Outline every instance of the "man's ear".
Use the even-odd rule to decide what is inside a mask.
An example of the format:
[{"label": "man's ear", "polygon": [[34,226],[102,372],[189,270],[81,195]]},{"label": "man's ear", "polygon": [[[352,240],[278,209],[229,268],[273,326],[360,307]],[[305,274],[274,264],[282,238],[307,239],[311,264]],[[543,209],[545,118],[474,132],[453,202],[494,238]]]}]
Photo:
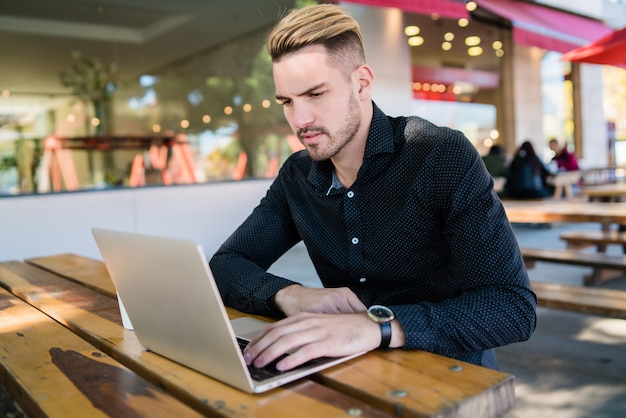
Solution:
[{"label": "man's ear", "polygon": [[369,66],[365,65],[361,65],[357,70],[357,75],[359,83],[359,94],[367,94],[369,99],[374,78],[373,72]]}]

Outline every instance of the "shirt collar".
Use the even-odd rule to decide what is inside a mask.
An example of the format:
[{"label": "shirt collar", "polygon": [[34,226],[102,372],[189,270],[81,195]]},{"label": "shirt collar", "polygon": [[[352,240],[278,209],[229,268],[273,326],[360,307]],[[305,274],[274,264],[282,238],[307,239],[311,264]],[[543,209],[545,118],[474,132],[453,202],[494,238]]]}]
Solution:
[{"label": "shirt collar", "polygon": [[[373,115],[368,135],[364,157],[364,165],[369,158],[377,154],[384,153],[392,153],[394,150],[394,142],[393,129],[387,116],[372,101],[373,109]],[[331,161],[327,161],[313,162],[308,177],[309,182],[314,185],[319,194],[323,195],[327,195],[331,194],[333,190],[340,190],[344,188],[337,176]]]}]

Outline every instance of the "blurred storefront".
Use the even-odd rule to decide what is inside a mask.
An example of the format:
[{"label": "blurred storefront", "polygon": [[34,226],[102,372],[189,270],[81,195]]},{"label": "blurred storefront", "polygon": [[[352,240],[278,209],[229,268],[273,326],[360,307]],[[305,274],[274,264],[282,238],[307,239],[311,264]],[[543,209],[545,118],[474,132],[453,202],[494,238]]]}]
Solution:
[{"label": "blurred storefront", "polygon": [[[611,163],[605,111],[601,103],[609,100],[603,90],[605,77],[601,66],[572,64],[561,59],[563,53],[591,42],[613,30],[599,20],[532,2],[505,0],[478,0],[474,2],[438,1],[403,1],[351,0],[343,3],[353,8],[353,14],[368,23],[377,21],[379,25],[365,24],[366,36],[379,37],[379,33],[408,30],[402,41],[409,44],[410,78],[391,64],[385,71],[395,68],[396,77],[386,75],[382,81],[394,85],[387,90],[395,92],[390,101],[397,102],[398,83],[412,82],[413,94],[409,101],[412,112],[438,123],[454,127],[463,131],[482,153],[493,143],[503,144],[510,155],[523,140],[530,139],[547,160],[552,156],[546,144],[550,138],[557,138],[576,153],[584,166],[603,166]],[[373,66],[380,64],[377,58],[387,51],[371,49],[368,53]],[[374,13],[387,14],[386,18],[366,16]],[[384,9],[392,3],[398,9]],[[401,10],[402,20],[395,16]],[[615,100],[626,100],[623,94]],[[383,97],[386,87],[379,89]],[[608,93],[619,93],[612,89]]]},{"label": "blurred storefront", "polygon": [[[263,47],[264,35],[283,10],[308,2],[291,0],[254,2],[249,11],[214,1],[185,0],[168,10],[139,2],[100,6],[90,9],[81,1],[26,0],[0,9],[0,60],[21,65],[0,68],[0,195],[81,189],[191,183],[274,176],[281,163],[299,146],[283,119],[282,109],[275,103],[270,61]],[[549,156],[546,141],[555,136],[574,150],[585,167],[602,166],[615,162],[626,164],[621,138],[626,140],[626,91],[611,86],[625,86],[624,68],[564,62],[561,54],[590,42],[613,30],[596,15],[572,14],[537,2],[506,0],[478,0],[471,2],[452,0],[357,0],[341,2],[360,23],[364,32],[367,58],[376,75],[373,99],[390,115],[414,114],[464,132],[482,154],[494,143],[503,144],[510,155],[523,140],[530,139]],[[18,68],[33,68],[38,65],[50,69],[33,75]],[[609,127],[614,125],[614,142],[609,141]],[[37,53],[43,62],[28,56]]]}]

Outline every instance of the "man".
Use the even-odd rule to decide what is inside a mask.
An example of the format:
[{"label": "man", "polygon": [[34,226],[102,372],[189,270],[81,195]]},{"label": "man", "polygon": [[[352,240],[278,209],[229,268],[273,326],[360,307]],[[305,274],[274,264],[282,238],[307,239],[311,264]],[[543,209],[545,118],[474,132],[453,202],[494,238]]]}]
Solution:
[{"label": "man", "polygon": [[[366,64],[359,25],[338,6],[325,4],[294,10],[280,21],[269,36],[267,46],[272,58],[276,94],[289,124],[307,150],[295,153],[286,161],[261,203],[215,254],[210,263],[226,304],[242,311],[285,318],[267,327],[243,353],[247,363],[262,367],[286,352],[292,353],[276,364],[283,371],[320,356],[338,356],[383,348],[422,349],[497,369],[494,347],[528,339],[534,330],[536,298],[531,289],[517,243],[498,197],[492,190],[492,181],[473,145],[459,132],[435,126],[420,118],[388,118],[370,99],[374,73]],[[279,257],[302,239],[325,288],[305,288],[293,280],[274,276],[266,271]]]},{"label": "man", "polygon": [[578,162],[576,156],[568,150],[566,146],[560,148],[558,140],[552,137],[549,142],[549,147],[555,154],[552,160],[556,162],[559,171],[575,171],[579,170]]}]

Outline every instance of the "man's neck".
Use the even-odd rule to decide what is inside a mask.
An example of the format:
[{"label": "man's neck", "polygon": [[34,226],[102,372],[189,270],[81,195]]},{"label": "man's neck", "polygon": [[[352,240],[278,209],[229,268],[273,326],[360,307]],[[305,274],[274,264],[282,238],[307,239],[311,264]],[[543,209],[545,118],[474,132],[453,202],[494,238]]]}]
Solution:
[{"label": "man's neck", "polygon": [[340,181],[345,188],[350,188],[356,180],[360,168],[363,162],[365,151],[373,114],[373,106],[370,100],[362,115],[362,121],[368,121],[361,125],[355,136],[338,154],[331,158],[336,173]]}]

